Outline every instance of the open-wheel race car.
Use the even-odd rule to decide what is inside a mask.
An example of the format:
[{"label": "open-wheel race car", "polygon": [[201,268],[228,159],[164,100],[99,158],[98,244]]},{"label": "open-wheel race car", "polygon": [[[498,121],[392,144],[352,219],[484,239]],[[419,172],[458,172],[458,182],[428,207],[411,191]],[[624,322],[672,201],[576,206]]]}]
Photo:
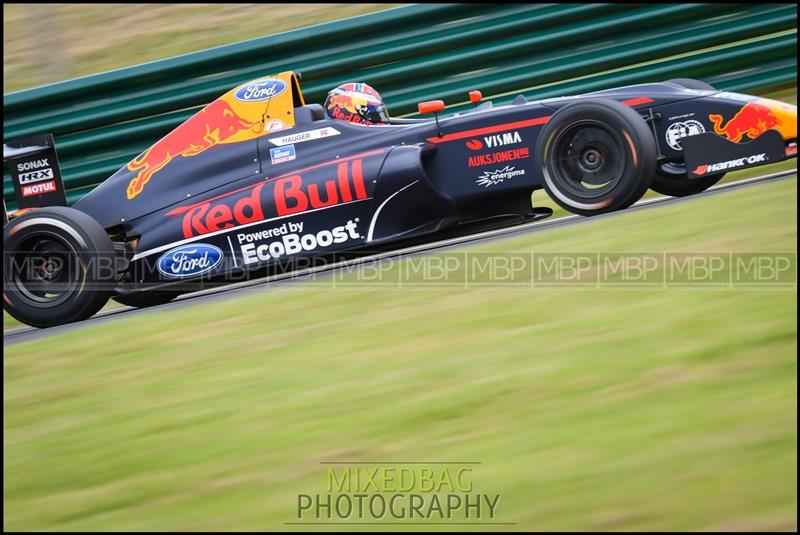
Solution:
[{"label": "open-wheel race car", "polygon": [[699,193],[714,184],[728,171],[776,162],[796,155],[796,107],[776,101],[716,90],[700,81],[684,79],[610,89],[589,94],[530,102],[521,94],[509,105],[493,107],[476,92],[469,93],[474,109],[443,117],[443,101],[420,102],[421,119],[389,119],[386,124],[370,125],[329,118],[321,105],[305,103],[297,73],[287,72],[241,84],[206,106],[68,208],[55,158],[41,157],[52,143],[10,142],[4,146],[17,193],[18,207],[4,227],[4,308],[15,318],[32,326],[45,327],[85,319],[99,311],[110,297],[133,307],[165,303],[202,281],[227,281],[234,275],[260,274],[279,261],[370,249],[528,221],[550,215],[552,210],[532,206],[532,193],[542,187],[562,208],[587,216],[627,208],[650,188],[673,197]]}]

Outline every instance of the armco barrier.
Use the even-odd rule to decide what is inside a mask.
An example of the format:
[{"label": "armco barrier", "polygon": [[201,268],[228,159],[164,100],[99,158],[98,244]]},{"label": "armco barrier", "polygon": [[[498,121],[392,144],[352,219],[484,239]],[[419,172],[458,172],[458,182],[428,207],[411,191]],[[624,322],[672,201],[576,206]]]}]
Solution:
[{"label": "armco barrier", "polygon": [[[478,88],[498,105],[509,101],[517,94],[541,98],[592,91],[615,86],[680,77],[700,78],[724,90],[759,91],[796,85],[796,4],[422,4],[402,7],[251,40],[127,68],[4,95],[4,141],[47,132],[54,133],[70,202],[79,198],[205,104],[237,84],[262,75],[290,69],[301,72],[307,102],[322,102],[328,89],[347,81],[366,81],[381,91],[392,115],[413,115],[420,100],[445,99],[451,112],[466,107],[467,91]],[[4,196],[11,209],[14,194],[9,179],[4,177]]]}]

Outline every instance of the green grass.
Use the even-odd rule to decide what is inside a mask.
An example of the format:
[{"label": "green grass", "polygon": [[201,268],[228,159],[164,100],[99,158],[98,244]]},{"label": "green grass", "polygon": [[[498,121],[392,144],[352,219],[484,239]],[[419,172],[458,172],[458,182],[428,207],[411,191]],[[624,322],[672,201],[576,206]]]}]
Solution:
[{"label": "green grass", "polygon": [[[6,348],[4,363],[4,529],[11,530],[143,529],[242,530],[286,529],[295,519],[296,494],[326,492],[324,461],[479,461],[472,478],[476,492],[501,494],[496,521],[517,523],[509,529],[562,530],[793,530],[797,528],[796,290],[727,290],[465,289],[331,288],[323,278],[319,283],[268,291],[206,305],[154,312]],[[580,225],[493,242],[471,250],[499,252],[594,251],[796,251],[797,181],[789,180]]]},{"label": "green grass", "polygon": [[[166,4],[3,4],[3,19],[4,93],[142,63],[258,37],[398,6],[403,4]],[[41,20],[47,20],[48,32],[30,31]]]}]

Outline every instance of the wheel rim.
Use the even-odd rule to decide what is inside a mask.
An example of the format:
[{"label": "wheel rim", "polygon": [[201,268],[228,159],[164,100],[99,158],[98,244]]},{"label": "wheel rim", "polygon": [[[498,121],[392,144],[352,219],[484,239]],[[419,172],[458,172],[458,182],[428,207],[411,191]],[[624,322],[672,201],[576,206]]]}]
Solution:
[{"label": "wheel rim", "polygon": [[584,199],[593,199],[605,196],[616,187],[622,178],[626,161],[623,141],[617,132],[604,122],[584,120],[570,125],[557,134],[552,143],[548,160],[553,176],[559,187],[572,196]]},{"label": "wheel rim", "polygon": [[11,251],[7,253],[10,257],[9,278],[11,286],[31,305],[41,307],[50,307],[58,305],[68,299],[81,282],[80,262],[77,251],[70,243],[55,233],[41,232],[25,238]]}]

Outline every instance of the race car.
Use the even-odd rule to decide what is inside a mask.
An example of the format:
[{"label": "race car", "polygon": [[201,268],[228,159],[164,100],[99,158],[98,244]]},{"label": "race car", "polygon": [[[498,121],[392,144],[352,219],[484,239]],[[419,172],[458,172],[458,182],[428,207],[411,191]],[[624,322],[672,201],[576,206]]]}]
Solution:
[{"label": "race car", "polygon": [[532,192],[543,188],[564,209],[587,216],[627,208],[649,189],[678,197],[701,192],[718,181],[726,172],[796,157],[796,107],[772,100],[718,90],[691,78],[629,86],[580,95],[529,102],[522,94],[509,105],[494,106],[476,91],[469,94],[473,109],[444,116],[445,102],[436,100],[419,103],[420,119],[390,119],[384,124],[362,124],[327,117],[322,105],[305,103],[298,73],[285,72],[240,84],[202,109],[68,208],[51,136],[4,145],[4,157],[8,157],[20,207],[4,227],[4,308],[14,317],[31,326],[45,327],[86,319],[101,309],[110,297],[130,306],[153,306],[209,283],[224,283],[266,273],[277,265],[291,270],[291,261],[364,251],[547,217],[553,210],[533,207]]}]

